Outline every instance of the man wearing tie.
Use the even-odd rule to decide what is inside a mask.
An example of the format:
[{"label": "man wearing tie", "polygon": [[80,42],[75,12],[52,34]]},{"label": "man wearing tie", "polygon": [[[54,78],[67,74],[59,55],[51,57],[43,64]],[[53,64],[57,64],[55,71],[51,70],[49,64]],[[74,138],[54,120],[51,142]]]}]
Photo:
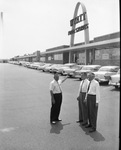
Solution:
[{"label": "man wearing tie", "polygon": [[89,82],[89,80],[87,78],[87,73],[83,73],[81,76],[82,80],[80,83],[78,94],[77,98],[78,102],[79,110],[79,120],[76,122],[79,123],[83,122],[82,125],[87,125],[88,117],[87,106],[85,102],[84,102],[88,86]]},{"label": "man wearing tie", "polygon": [[92,129],[88,132],[92,132],[96,131],[97,123],[97,118],[98,104],[100,100],[100,88],[99,83],[93,78],[95,78],[95,74],[91,72],[88,77],[89,77],[89,81],[90,81],[87,92],[85,99],[85,100],[87,104],[88,110],[89,123],[86,127],[85,125],[86,128],[90,128]]},{"label": "man wearing tie", "polygon": [[55,124],[56,124],[57,121],[60,121],[62,120],[59,120],[59,116],[61,107],[62,99],[62,91],[60,85],[62,83],[68,78],[68,76],[63,79],[64,80],[59,80],[59,76],[56,72],[54,75],[54,79],[55,80],[51,81],[50,86],[51,102],[51,106],[50,117],[50,123]]}]

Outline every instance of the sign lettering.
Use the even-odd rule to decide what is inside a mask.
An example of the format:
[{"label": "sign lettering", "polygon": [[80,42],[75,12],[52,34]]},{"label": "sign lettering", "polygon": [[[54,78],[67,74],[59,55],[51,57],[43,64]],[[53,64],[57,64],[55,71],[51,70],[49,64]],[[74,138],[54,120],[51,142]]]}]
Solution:
[{"label": "sign lettering", "polygon": [[86,16],[86,12],[84,12],[84,13],[71,20],[70,21],[70,26],[72,26],[76,24],[85,20],[86,19],[85,14]]},{"label": "sign lettering", "polygon": [[68,32],[68,35],[70,35],[80,31],[84,30],[88,28],[88,24],[86,24],[84,25],[79,27],[75,29]]}]

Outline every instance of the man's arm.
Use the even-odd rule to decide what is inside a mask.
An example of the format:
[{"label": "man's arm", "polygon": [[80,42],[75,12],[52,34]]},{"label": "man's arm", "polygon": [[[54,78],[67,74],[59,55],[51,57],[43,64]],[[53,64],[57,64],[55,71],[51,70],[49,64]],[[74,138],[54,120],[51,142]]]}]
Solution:
[{"label": "man's arm", "polygon": [[98,82],[96,85],[96,103],[97,105],[100,101],[100,87]]},{"label": "man's arm", "polygon": [[54,86],[52,82],[50,84],[50,91],[51,99],[51,103],[53,103],[54,105],[55,101],[53,91],[54,90]]},{"label": "man's arm", "polygon": [[62,83],[68,78],[68,74],[62,81],[61,79],[61,83]]},{"label": "man's arm", "polygon": [[81,85],[81,81],[79,87],[79,88],[77,96],[77,100],[79,100],[80,96]]},{"label": "man's arm", "polygon": [[54,105],[55,104],[55,100],[54,97],[52,89],[51,91],[50,89],[51,101]]}]

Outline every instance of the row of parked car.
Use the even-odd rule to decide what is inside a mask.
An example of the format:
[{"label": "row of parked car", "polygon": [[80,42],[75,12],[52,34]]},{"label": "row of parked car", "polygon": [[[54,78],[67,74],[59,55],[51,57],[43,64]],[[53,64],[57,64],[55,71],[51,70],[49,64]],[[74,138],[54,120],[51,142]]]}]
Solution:
[{"label": "row of parked car", "polygon": [[74,78],[79,78],[81,81],[81,74],[85,72],[87,73],[92,72],[95,74],[95,79],[100,83],[105,83],[103,82],[110,84],[108,85],[112,85],[116,88],[119,88],[120,86],[120,67],[118,66],[110,66],[92,65],[79,65],[75,63],[57,64],[46,63],[40,62],[28,62],[18,61],[20,62],[13,61],[8,62],[13,64],[20,65],[21,65],[28,68],[40,70],[44,72],[56,73],[54,72],[56,72],[62,75],[67,75]]}]

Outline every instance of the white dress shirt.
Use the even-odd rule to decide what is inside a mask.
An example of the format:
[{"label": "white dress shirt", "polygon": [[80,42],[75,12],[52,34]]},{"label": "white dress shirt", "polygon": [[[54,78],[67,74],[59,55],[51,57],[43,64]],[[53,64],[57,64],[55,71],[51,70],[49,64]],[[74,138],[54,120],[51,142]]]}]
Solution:
[{"label": "white dress shirt", "polygon": [[59,85],[63,82],[61,80],[55,81],[57,80],[53,80],[50,84],[50,88],[49,88],[51,92],[52,90],[53,94],[62,93],[61,86]]},{"label": "white dress shirt", "polygon": [[91,81],[90,87],[87,93],[87,94],[96,95],[96,102],[97,104],[100,100],[100,87],[98,82],[94,79]]},{"label": "white dress shirt", "polygon": [[80,93],[81,92],[85,92],[86,94],[89,82],[89,80],[87,79],[83,80],[80,82],[79,88],[78,95],[79,97]]}]

